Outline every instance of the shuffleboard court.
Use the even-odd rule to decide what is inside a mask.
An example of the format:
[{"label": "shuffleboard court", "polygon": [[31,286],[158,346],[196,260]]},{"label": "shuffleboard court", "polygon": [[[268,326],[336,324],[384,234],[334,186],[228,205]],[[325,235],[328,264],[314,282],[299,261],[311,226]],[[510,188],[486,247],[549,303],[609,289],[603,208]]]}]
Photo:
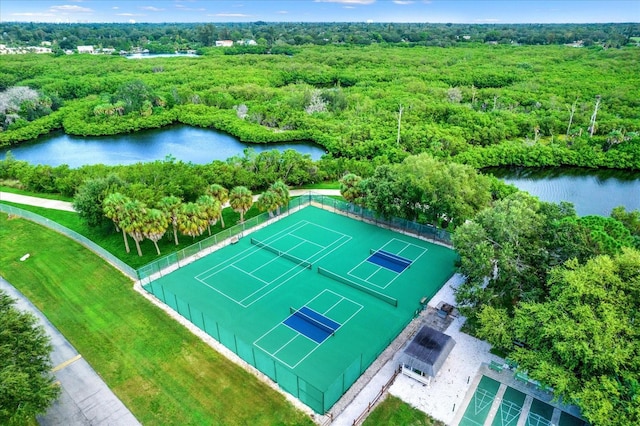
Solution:
[{"label": "shuffleboard court", "polygon": [[489,414],[490,409],[500,386],[500,382],[483,375],[459,424],[461,426],[479,426],[483,425]]},{"label": "shuffleboard court", "polygon": [[238,241],[145,285],[144,288],[276,382],[282,388],[319,413],[325,413],[403,329],[421,307],[420,299],[432,297],[453,274],[456,255],[452,250],[315,207],[308,206],[242,238]]}]

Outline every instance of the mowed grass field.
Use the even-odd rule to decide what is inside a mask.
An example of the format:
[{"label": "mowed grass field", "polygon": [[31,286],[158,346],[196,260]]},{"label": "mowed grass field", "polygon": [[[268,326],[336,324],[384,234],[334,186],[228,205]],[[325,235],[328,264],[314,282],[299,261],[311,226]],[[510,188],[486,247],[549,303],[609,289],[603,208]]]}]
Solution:
[{"label": "mowed grass field", "polygon": [[[312,421],[303,413],[292,406],[283,396],[216,352],[133,290],[131,281],[82,246],[55,232],[20,218],[8,219],[7,214],[0,214],[0,274],[30,299],[66,337],[98,372],[110,387],[144,425],[203,425],[313,425]],[[32,256],[23,263],[18,259],[28,252]]]}]

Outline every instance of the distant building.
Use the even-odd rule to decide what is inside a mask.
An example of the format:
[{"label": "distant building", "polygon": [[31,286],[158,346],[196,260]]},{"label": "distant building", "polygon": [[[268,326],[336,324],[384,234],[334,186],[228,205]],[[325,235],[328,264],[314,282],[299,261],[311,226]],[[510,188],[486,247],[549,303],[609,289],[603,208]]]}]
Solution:
[{"label": "distant building", "polygon": [[41,44],[41,46],[49,46],[49,47],[53,44],[49,41],[42,41]]},{"label": "distant building", "polygon": [[113,48],[102,48],[101,51],[104,54],[112,55],[111,54],[115,53],[115,49]]},{"label": "distant building", "polygon": [[233,41],[231,40],[218,40],[215,42],[216,47],[232,47],[233,45]]},{"label": "distant building", "polygon": [[77,50],[79,54],[86,53],[93,54],[94,52],[94,47],[92,46],[77,46]]}]

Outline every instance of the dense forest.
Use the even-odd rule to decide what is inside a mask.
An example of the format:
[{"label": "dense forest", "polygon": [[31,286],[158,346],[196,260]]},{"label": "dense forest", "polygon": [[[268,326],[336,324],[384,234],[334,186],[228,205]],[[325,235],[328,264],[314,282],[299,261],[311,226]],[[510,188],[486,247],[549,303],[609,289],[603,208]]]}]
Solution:
[{"label": "dense forest", "polygon": [[448,47],[464,43],[493,42],[504,44],[539,45],[568,44],[578,42],[585,46],[599,44],[608,47],[621,47],[633,42],[632,37],[640,35],[638,23],[620,24],[482,24],[376,23],[288,23],[256,22],[252,23],[164,24],[74,24],[20,23],[0,22],[1,43],[11,46],[39,45],[44,41],[52,42],[59,49],[74,49],[80,44],[128,51],[135,47],[145,48],[157,53],[214,46],[216,40],[229,40],[238,41],[253,40],[264,46],[349,44],[358,45],[403,43],[409,45]]},{"label": "dense forest", "polygon": [[[460,258],[460,272],[468,278],[455,295],[460,309],[469,319],[469,328],[519,364],[531,377],[552,388],[568,402],[577,403],[593,425],[636,424],[640,421],[640,337],[635,325],[640,308],[640,212],[615,209],[609,217],[578,217],[571,205],[544,203],[477,171],[490,166],[510,165],[530,167],[571,166],[640,170],[640,48],[632,42],[639,36],[638,25],[480,25],[362,24],[49,25],[3,24],[3,42],[17,44],[54,41],[60,49],[83,43],[125,50],[140,45],[152,51],[199,49],[200,57],[151,58],[135,61],[116,55],[12,55],[0,61],[0,146],[10,146],[56,130],[76,135],[109,135],[178,123],[220,129],[246,141],[261,142],[312,140],[328,151],[319,162],[295,151],[246,152],[242,155],[198,166],[171,159],[127,166],[52,167],[17,161],[10,154],[0,161],[0,181],[37,192],[55,192],[74,197],[82,218],[92,226],[120,230],[126,245],[128,237],[139,243],[168,238],[178,243],[177,233],[195,238],[223,219],[221,206],[229,200],[242,219],[252,204],[251,191],[266,191],[257,206],[271,213],[287,203],[286,187],[338,179],[345,199],[387,218],[395,216],[450,229]],[[256,40],[256,47],[209,48],[217,39]],[[580,39],[582,47],[564,46]]]}]

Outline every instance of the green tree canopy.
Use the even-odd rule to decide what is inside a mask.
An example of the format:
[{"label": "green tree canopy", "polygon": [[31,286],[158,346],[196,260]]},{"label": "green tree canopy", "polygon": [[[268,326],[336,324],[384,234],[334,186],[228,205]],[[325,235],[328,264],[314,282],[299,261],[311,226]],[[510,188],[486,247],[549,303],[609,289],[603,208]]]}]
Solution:
[{"label": "green tree canopy", "polygon": [[58,396],[61,389],[54,383],[54,379],[50,372],[52,367],[50,359],[50,354],[52,349],[49,338],[42,327],[37,325],[36,318],[32,315],[18,310],[14,305],[15,301],[0,290],[0,424],[17,425],[30,423],[36,415],[44,413],[50,405]]},{"label": "green tree canopy", "polygon": [[625,247],[620,254],[613,256],[601,255],[581,264],[571,260],[563,266],[555,268],[548,279],[549,298],[542,302],[523,302],[516,309],[512,323],[515,336],[526,344],[510,355],[533,377],[553,387],[556,393],[579,405],[585,417],[594,425],[623,425],[640,424],[640,330],[636,324],[640,315],[640,251]]}]

